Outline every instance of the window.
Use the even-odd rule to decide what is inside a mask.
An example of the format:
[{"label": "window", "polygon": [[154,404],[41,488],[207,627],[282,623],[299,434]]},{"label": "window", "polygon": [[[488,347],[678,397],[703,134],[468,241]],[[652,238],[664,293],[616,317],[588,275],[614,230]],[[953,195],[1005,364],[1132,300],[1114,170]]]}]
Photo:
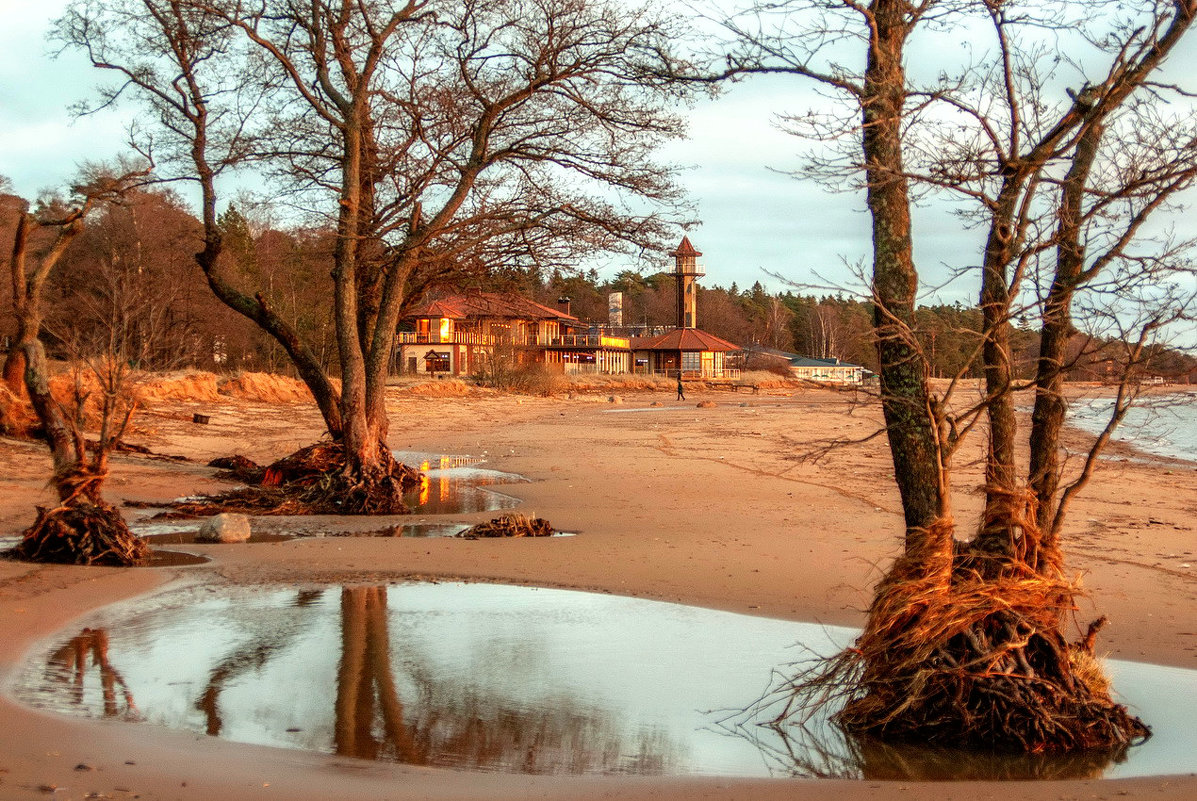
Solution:
[{"label": "window", "polygon": [[429,351],[424,357],[426,365],[426,372],[430,373],[449,372],[451,369],[450,356],[450,352],[443,352]]}]

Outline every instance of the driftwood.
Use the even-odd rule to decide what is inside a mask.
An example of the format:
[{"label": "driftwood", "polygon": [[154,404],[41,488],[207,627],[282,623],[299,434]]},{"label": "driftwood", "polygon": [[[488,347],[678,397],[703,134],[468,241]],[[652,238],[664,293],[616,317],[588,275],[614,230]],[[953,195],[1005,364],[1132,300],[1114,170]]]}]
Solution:
[{"label": "driftwood", "polygon": [[[122,441],[117,442],[111,446],[111,450],[118,453],[133,454],[141,455],[153,460],[173,462],[186,462],[191,460],[187,457],[179,455],[161,454],[156,452],[145,446]],[[85,446],[88,452],[98,453],[100,449],[100,443],[94,440],[87,440]]]},{"label": "driftwood", "polygon": [[244,456],[237,453],[237,455],[216,458],[207,463],[207,466],[219,469],[223,472],[216,474],[220,478],[229,478],[252,484],[261,484],[265,474],[265,468]]},{"label": "driftwood", "polygon": [[510,513],[473,526],[457,534],[459,538],[470,539],[516,537],[540,537],[551,536],[555,533],[553,527],[544,519],[531,517],[517,513]]}]

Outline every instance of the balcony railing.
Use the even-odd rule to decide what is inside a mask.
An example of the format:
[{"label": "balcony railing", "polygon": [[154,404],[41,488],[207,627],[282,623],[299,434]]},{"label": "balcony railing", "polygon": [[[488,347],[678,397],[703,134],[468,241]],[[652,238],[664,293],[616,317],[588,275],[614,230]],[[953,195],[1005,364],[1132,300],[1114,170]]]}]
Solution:
[{"label": "balcony railing", "polygon": [[446,336],[439,333],[403,332],[397,332],[397,340],[398,344],[465,344],[488,345],[495,344],[495,336],[473,332],[455,332]]},{"label": "balcony railing", "polygon": [[485,345],[505,344],[519,346],[574,348],[605,348],[626,349],[630,348],[630,340],[625,337],[617,337],[595,334],[587,334],[556,336],[542,336],[517,338],[505,337],[501,339],[493,335],[470,332],[456,332],[444,337],[440,333],[398,332],[397,337],[398,344],[462,344]]},{"label": "balcony railing", "polygon": [[551,337],[538,337],[533,344],[544,347],[595,348],[599,347],[622,348],[626,349],[630,347],[630,341],[626,338],[587,334],[585,335],[571,335]]}]

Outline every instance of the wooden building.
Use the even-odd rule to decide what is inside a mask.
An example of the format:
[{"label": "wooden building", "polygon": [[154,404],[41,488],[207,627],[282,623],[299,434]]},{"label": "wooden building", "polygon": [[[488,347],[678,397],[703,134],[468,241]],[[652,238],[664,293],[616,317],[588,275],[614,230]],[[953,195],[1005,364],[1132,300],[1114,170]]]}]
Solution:
[{"label": "wooden building", "polygon": [[555,309],[512,293],[476,292],[433,300],[404,318],[402,331],[397,333],[397,358],[399,371],[410,373],[465,375],[483,372],[501,363],[515,367],[539,363],[567,372],[628,373],[631,368],[631,353],[629,339],[594,333],[569,311],[568,299],[563,299]]},{"label": "wooden building", "polygon": [[740,347],[714,335],[695,328],[679,328],[658,336],[633,339],[631,344],[635,372],[674,376],[680,371],[682,378],[693,379],[739,379],[740,371],[726,365],[726,355],[740,351]]},{"label": "wooden building", "polygon": [[706,274],[697,259],[701,254],[685,235],[672,255],[675,260],[674,274],[677,287],[676,316],[676,328],[658,336],[632,339],[634,371],[640,373],[678,376],[691,379],[732,380],[739,379],[740,371],[725,364],[727,355],[740,352],[740,347],[697,327],[697,296],[696,279]]}]

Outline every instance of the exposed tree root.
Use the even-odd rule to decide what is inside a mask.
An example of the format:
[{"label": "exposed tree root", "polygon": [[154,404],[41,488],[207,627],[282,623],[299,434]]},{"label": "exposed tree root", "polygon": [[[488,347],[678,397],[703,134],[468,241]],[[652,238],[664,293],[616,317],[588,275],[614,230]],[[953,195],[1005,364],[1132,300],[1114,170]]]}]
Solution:
[{"label": "exposed tree root", "polygon": [[539,537],[550,536],[555,533],[553,527],[544,519],[531,517],[517,513],[511,513],[494,518],[487,522],[478,524],[458,533],[457,537],[467,539],[517,537]]},{"label": "exposed tree root", "polygon": [[[800,714],[833,700],[843,704],[833,719],[848,732],[886,740],[1028,752],[1120,749],[1150,736],[1150,728],[1111,700],[1108,683],[1092,652],[1097,623],[1079,643],[1068,643],[1061,629],[1079,589],[1064,579],[1027,570],[976,571],[974,555],[956,559],[948,552],[908,554],[899,559],[879,587],[864,630],[854,646],[815,666],[788,684],[793,695],[778,719]],[[929,535],[927,542],[950,542],[951,521],[940,521],[950,536]],[[1037,531],[1021,530],[1019,537],[1037,540]]]},{"label": "exposed tree root", "polygon": [[55,509],[37,508],[37,518],[33,525],[25,531],[21,542],[7,554],[13,558],[28,561],[83,565],[136,566],[148,563],[150,550],[146,543],[131,532],[117,510],[102,501],[97,502],[77,496]]},{"label": "exposed tree root", "polygon": [[265,469],[252,460],[240,454],[231,456],[219,457],[208,462],[207,466],[219,469],[223,472],[217,474],[218,477],[238,480],[250,484],[261,484],[265,474]]},{"label": "exposed tree root", "polygon": [[213,461],[212,466],[225,467],[235,477],[250,485],[229,492],[171,504],[176,514],[203,516],[224,512],[232,512],[260,515],[338,514],[342,515],[405,514],[411,512],[403,501],[404,493],[420,484],[420,471],[396,461],[385,446],[380,446],[380,464],[370,476],[358,476],[347,473],[343,446],[337,442],[322,442],[305,447],[263,469],[241,455]]}]

